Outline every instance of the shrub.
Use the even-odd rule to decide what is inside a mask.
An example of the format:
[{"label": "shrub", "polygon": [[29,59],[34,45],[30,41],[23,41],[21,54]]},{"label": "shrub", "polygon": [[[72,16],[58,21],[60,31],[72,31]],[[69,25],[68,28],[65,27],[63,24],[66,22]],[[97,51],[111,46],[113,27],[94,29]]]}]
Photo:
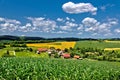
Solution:
[{"label": "shrub", "polygon": [[3,54],[2,57],[15,57],[15,55],[10,55],[9,51],[7,49],[6,53]]},{"label": "shrub", "polygon": [[0,44],[0,49],[5,48],[5,45],[1,43]]}]

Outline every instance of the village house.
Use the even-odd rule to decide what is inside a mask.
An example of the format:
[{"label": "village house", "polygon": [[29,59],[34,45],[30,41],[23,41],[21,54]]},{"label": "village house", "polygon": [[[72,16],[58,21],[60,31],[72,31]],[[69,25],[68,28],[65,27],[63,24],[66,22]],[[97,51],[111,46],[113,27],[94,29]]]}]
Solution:
[{"label": "village house", "polygon": [[75,60],[76,59],[79,59],[81,57],[77,55],[74,55]]},{"label": "village house", "polygon": [[45,52],[49,49],[45,48],[38,48],[37,53],[38,54],[43,53],[41,52]]},{"label": "village house", "polygon": [[66,58],[67,59],[71,57],[69,53],[64,53],[60,56],[63,58]]}]

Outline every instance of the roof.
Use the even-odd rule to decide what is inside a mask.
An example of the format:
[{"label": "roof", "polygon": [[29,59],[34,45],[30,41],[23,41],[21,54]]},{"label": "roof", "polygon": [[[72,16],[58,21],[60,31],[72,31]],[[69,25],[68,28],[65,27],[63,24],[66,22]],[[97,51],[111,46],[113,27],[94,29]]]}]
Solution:
[{"label": "roof", "polygon": [[69,53],[65,53],[61,55],[65,58],[70,58],[70,54]]},{"label": "roof", "polygon": [[49,49],[45,48],[38,48],[38,51],[43,52],[47,51]]},{"label": "roof", "polygon": [[74,54],[74,58],[79,59],[80,57],[81,56],[75,55]]}]

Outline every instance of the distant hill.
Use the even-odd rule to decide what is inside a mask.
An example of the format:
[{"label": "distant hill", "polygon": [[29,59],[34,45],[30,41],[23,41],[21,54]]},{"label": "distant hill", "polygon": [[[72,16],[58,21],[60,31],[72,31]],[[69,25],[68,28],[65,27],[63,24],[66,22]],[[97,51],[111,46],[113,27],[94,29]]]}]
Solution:
[{"label": "distant hill", "polygon": [[1,37],[0,35],[0,40],[18,40],[21,39],[17,36],[6,35],[2,35]]},{"label": "distant hill", "polygon": [[[0,35],[0,40],[20,40],[21,37],[23,37],[23,36],[16,36],[6,35],[2,35],[1,37]],[[44,40],[46,38],[38,37],[29,37],[25,36],[24,35],[24,40]]]},{"label": "distant hill", "polygon": [[85,39],[71,37],[67,38],[49,38],[37,37],[33,37],[23,36],[18,36],[6,35],[2,35],[1,37],[0,35],[0,40],[21,40],[21,37],[23,37],[25,41],[26,40],[49,40],[62,41],[73,41],[86,40],[95,40],[97,39],[87,38],[83,38]]},{"label": "distant hill", "polygon": [[[100,39],[88,38],[76,38],[72,37],[64,38],[48,38],[38,37],[34,37],[22,36],[18,36],[6,35],[1,35],[0,38],[0,40],[21,40],[21,37],[23,37],[25,41],[26,40],[49,40],[62,41],[74,41],[87,40],[98,40]],[[120,40],[120,38],[109,38],[111,39],[106,39],[109,40]],[[103,40],[105,40],[104,38]]]}]

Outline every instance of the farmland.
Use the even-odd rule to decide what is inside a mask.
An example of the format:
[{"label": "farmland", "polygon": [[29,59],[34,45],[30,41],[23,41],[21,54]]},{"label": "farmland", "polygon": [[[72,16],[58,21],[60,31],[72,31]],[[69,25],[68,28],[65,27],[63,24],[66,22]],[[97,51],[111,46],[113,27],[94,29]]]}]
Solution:
[{"label": "farmland", "polygon": [[[82,41],[72,42],[68,42],[62,41],[64,42],[59,42],[39,43],[27,43],[27,46],[20,46],[23,44],[19,44],[13,45],[16,43],[11,43],[13,44],[12,46],[8,44],[7,45],[5,48],[0,49],[0,59],[0,80],[45,80],[99,80],[119,80],[120,78],[120,53],[119,48],[120,50],[120,44],[117,40],[117,42],[111,42],[101,41],[103,42],[95,41]],[[35,53],[38,48],[52,48],[50,47],[55,47],[51,49],[53,49],[55,52],[58,48],[63,50],[67,48],[66,52],[70,54],[72,56],[68,59],[62,59],[62,58],[57,56],[57,58],[52,56],[51,58],[47,52],[43,52],[39,54]],[[12,51],[15,51],[16,55],[12,57],[1,57],[7,52],[5,51],[9,51],[9,55],[13,54],[12,53]],[[82,60],[73,58],[73,55],[78,55],[82,58],[84,58]],[[56,56],[56,53],[52,52],[54,53],[51,54]]]},{"label": "farmland", "polygon": [[79,47],[82,48],[90,48],[88,47],[101,49],[110,48],[120,48],[120,41],[112,41],[114,42],[110,41],[105,42],[107,41],[100,42],[98,41],[80,41],[76,42],[75,48]]},{"label": "farmland", "polygon": [[28,47],[42,47],[46,48],[55,47],[56,49],[60,48],[59,49],[71,48],[70,47],[74,48],[74,47],[76,43],[77,42],[55,42],[53,43],[41,43],[31,44],[27,44]]},{"label": "farmland", "polygon": [[99,80],[119,80],[120,78],[120,63],[116,62],[97,61],[85,60],[77,60],[69,59],[71,60],[65,59],[55,59],[37,58],[0,58],[0,77],[1,80],[16,80],[14,79],[19,80],[53,80]]}]

